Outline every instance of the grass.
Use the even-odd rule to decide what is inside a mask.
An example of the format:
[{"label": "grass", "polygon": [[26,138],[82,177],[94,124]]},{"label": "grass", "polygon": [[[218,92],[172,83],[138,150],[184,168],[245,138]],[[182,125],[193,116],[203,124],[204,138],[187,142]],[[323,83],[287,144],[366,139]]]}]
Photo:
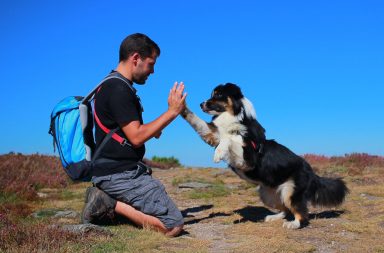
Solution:
[{"label": "grass", "polygon": [[218,184],[214,184],[210,187],[203,189],[195,189],[190,192],[189,192],[187,196],[191,199],[210,199],[215,198],[228,196],[230,193],[229,189],[223,184],[221,183],[216,183]]}]

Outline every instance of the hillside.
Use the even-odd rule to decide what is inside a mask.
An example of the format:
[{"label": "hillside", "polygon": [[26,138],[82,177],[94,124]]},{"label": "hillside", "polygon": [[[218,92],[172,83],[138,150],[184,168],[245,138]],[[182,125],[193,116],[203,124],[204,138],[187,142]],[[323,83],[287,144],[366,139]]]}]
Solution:
[{"label": "hillside", "polygon": [[344,204],[336,209],[310,207],[310,223],[307,227],[294,231],[283,228],[281,221],[266,223],[262,221],[270,212],[259,200],[255,185],[248,184],[227,169],[178,167],[167,169],[154,169],[153,176],[161,180],[165,185],[167,190],[182,211],[185,218],[185,232],[177,238],[169,238],[146,229],[138,229],[121,220],[102,226],[100,230],[94,229],[80,233],[63,229],[66,225],[79,224],[79,214],[83,206],[84,194],[90,183],[74,183],[68,180],[57,157],[37,155],[12,154],[0,155],[0,252],[235,252],[384,252],[384,158],[365,154],[351,154],[340,157],[330,157],[311,155],[304,156],[319,175],[330,177],[343,177],[351,191]]}]

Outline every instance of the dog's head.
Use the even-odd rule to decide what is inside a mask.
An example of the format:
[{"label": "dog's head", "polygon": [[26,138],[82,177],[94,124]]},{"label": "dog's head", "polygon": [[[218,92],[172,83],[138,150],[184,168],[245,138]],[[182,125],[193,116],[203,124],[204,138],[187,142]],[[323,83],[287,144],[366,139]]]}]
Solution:
[{"label": "dog's head", "polygon": [[242,93],[240,88],[236,85],[231,83],[227,83],[224,85],[218,85],[213,91],[210,98],[206,101],[200,104],[203,111],[214,116],[217,116],[225,112],[227,112],[238,118],[240,120],[246,117],[256,119],[256,114],[252,104],[248,99],[244,97]]}]

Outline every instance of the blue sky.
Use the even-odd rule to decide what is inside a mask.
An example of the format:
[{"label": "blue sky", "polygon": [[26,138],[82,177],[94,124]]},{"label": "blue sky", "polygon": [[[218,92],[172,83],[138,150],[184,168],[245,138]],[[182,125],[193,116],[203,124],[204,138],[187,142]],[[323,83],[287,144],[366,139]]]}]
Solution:
[{"label": "blue sky", "polygon": [[[384,155],[384,1],[355,1],[209,1],[205,0],[183,1],[16,1],[0,2],[0,63],[1,79],[0,108],[2,116],[0,154],[11,152],[53,154],[52,139],[47,133],[50,113],[56,103],[68,95],[85,95],[111,70],[117,66],[119,44],[128,34],[139,32],[149,35],[161,48],[162,52],[155,67],[155,74],[150,76],[145,86],[139,86],[138,90],[144,104],[144,121],[151,121],[167,109],[167,94],[174,81],[184,81],[188,95],[187,102],[190,108],[207,121],[211,119],[200,110],[199,103],[205,100],[217,84],[231,82],[238,84],[254,105],[260,122],[266,130],[267,137],[278,141],[300,155],[308,153],[331,156],[355,152],[364,152],[376,155]],[[212,163],[213,149],[203,143],[186,122],[178,117],[163,133],[161,139],[148,141],[146,157],[159,156],[176,156],[184,165],[225,167],[224,163],[216,164]]]}]

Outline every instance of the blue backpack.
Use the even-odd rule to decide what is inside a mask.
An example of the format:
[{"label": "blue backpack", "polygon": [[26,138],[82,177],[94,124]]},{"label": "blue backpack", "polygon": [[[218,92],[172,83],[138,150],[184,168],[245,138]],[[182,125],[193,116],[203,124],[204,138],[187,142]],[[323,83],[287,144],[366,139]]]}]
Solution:
[{"label": "blue backpack", "polygon": [[[90,181],[93,164],[98,157],[102,148],[111,138],[123,145],[130,145],[126,139],[116,134],[117,128],[110,130],[104,126],[98,118],[96,113],[92,108],[92,103],[94,96],[101,87],[104,82],[113,78],[117,78],[127,83],[130,88],[133,89],[130,84],[126,82],[123,78],[119,77],[117,72],[114,72],[101,81],[86,97],[76,96],[70,96],[65,98],[55,106],[51,114],[51,120],[49,132],[53,137],[54,145],[57,149],[59,153],[61,162],[65,171],[72,180],[77,181]],[[107,134],[102,141],[97,149],[95,149],[94,126],[94,120],[98,124],[103,131]]]}]

